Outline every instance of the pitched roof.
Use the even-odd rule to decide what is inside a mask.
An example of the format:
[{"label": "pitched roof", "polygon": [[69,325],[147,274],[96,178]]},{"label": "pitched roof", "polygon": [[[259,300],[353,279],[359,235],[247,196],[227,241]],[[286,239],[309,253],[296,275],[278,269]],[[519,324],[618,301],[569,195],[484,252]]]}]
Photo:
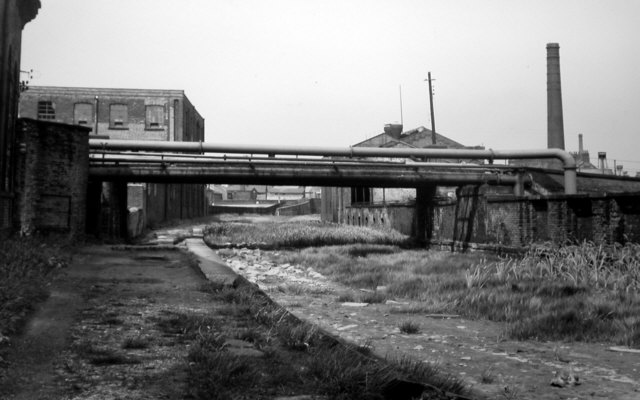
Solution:
[{"label": "pitched roof", "polygon": [[[356,147],[410,147],[421,148],[432,147],[432,131],[422,126],[405,132],[403,132],[397,139],[386,133],[382,133],[352,146]],[[457,148],[464,148],[468,147],[436,132],[436,147]]]}]

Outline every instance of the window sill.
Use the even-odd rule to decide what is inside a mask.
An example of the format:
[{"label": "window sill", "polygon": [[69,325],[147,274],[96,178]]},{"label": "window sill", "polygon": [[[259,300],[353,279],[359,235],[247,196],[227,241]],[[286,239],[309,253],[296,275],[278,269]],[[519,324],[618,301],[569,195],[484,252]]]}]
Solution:
[{"label": "window sill", "polygon": [[146,126],[145,131],[165,131],[165,128],[163,127],[147,127]]},{"label": "window sill", "polygon": [[127,127],[121,127],[111,126],[107,129],[112,130],[129,130],[129,128]]}]

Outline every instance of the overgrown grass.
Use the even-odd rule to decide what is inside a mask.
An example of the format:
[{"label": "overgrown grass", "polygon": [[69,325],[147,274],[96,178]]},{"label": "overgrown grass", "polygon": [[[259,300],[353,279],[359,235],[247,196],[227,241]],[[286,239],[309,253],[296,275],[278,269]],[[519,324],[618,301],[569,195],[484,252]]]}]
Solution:
[{"label": "overgrown grass", "polygon": [[63,249],[67,246],[63,243],[44,243],[35,239],[19,238],[0,240],[0,335],[14,333],[19,329],[28,313],[33,310],[34,305],[48,297],[48,286],[57,271],[67,266],[68,254]]},{"label": "overgrown grass", "polygon": [[206,242],[213,247],[225,246],[229,243],[246,246],[272,249],[277,248],[285,248],[332,245],[361,243],[374,244],[407,245],[411,243],[410,238],[393,230],[368,228],[317,222],[289,222],[275,222],[255,224],[247,223],[218,223],[207,226],[204,232]]},{"label": "overgrown grass", "polygon": [[635,244],[602,246],[586,242],[581,244],[559,247],[549,245],[535,248],[520,258],[507,258],[417,250],[403,251],[393,246],[386,246],[387,251],[363,252],[350,245],[305,249],[295,252],[279,252],[271,261],[311,267],[326,276],[355,288],[375,289],[379,286],[386,286],[385,295],[389,298],[404,298],[420,302],[420,312],[460,314],[472,318],[483,318],[506,323],[506,331],[511,337],[520,339],[601,341],[640,347],[640,246]]},{"label": "overgrown grass", "polygon": [[[465,389],[459,380],[443,375],[434,367],[421,361],[397,360],[382,360],[370,357],[370,347],[361,348],[342,345],[330,338],[322,335],[314,325],[303,323],[253,288],[248,286],[236,289],[210,287],[208,291],[216,299],[225,301],[232,305],[248,307],[253,319],[263,325],[246,327],[240,332],[236,332],[234,336],[253,343],[265,355],[257,358],[235,355],[225,344],[225,336],[233,330],[220,324],[213,331],[197,324],[206,322],[206,318],[195,318],[189,315],[182,317],[173,314],[170,325],[170,332],[199,332],[196,336],[197,343],[191,347],[189,355],[189,395],[197,399],[236,399],[240,394],[246,398],[269,398],[299,394],[312,395],[333,399],[371,399],[394,398],[394,391],[404,390],[403,384],[416,385],[418,396],[424,391],[436,390],[436,395],[427,398],[440,399],[451,398],[446,392],[464,393]],[[399,383],[402,387],[393,386]]]}]

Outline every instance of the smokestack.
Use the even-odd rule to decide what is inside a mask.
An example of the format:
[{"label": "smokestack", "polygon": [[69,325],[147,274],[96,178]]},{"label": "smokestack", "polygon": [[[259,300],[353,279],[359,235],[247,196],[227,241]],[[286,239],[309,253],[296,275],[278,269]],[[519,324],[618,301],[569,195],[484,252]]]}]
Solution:
[{"label": "smokestack", "polygon": [[580,133],[578,136],[579,142],[579,154],[582,154],[584,152],[583,143],[583,134]]},{"label": "smokestack", "polygon": [[564,138],[563,116],[560,73],[559,52],[559,43],[549,43],[546,45],[547,53],[547,91],[548,121],[548,148],[552,148],[565,149]]}]

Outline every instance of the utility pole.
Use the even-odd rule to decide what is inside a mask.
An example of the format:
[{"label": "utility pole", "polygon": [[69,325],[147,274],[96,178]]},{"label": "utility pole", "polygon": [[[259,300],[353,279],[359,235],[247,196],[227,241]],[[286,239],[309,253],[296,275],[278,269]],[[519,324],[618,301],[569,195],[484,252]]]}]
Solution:
[{"label": "utility pole", "polygon": [[432,141],[432,145],[436,145],[436,139],[435,120],[434,116],[433,95],[431,72],[428,72],[428,77],[429,78],[424,81],[428,81],[429,87],[430,110],[431,121]]}]

